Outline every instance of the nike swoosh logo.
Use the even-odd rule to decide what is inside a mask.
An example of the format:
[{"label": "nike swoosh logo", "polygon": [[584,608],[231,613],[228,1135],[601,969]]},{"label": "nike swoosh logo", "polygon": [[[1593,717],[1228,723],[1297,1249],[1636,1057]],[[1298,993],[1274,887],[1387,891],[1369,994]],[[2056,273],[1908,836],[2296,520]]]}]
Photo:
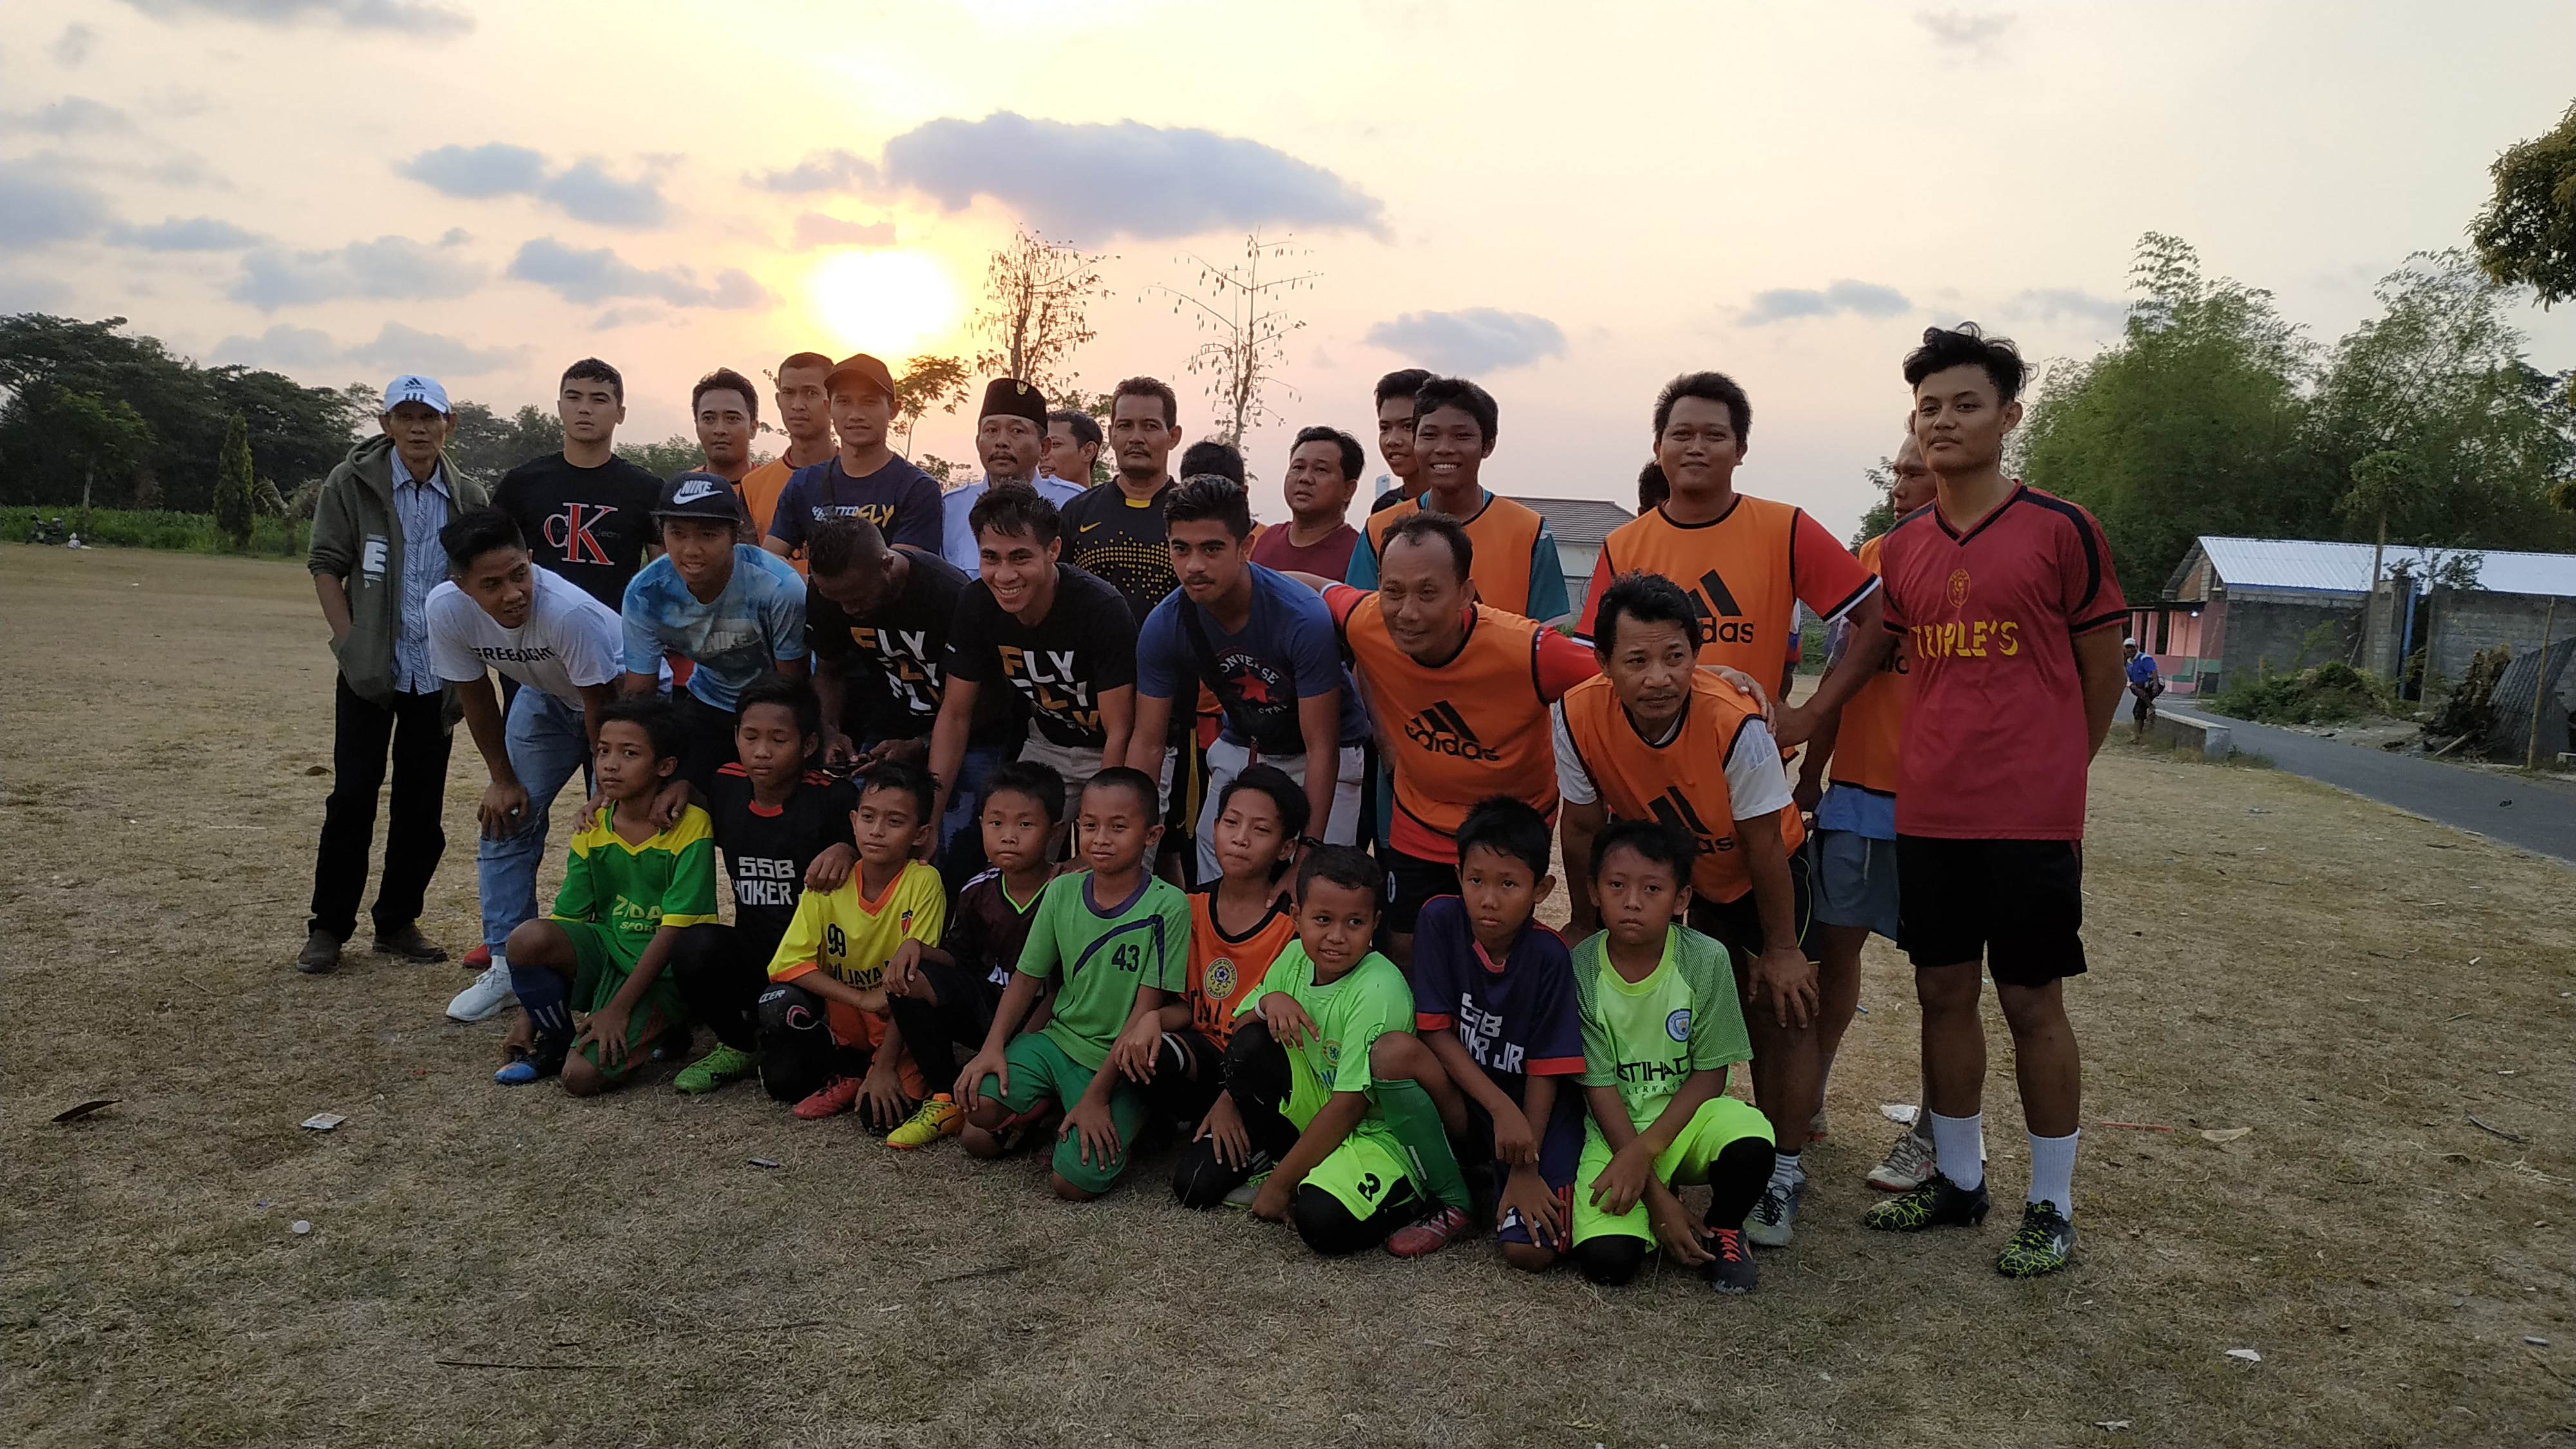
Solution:
[{"label": "nike swoosh logo", "polygon": [[1077,529],[1078,534],[1092,531],[1101,525],[1097,523],[1079,525]]}]

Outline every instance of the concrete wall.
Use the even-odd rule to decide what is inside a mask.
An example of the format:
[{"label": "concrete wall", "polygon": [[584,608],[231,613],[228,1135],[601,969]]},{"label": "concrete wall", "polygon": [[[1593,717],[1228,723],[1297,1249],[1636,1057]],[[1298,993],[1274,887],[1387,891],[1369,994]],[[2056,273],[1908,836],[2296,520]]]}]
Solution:
[{"label": "concrete wall", "polygon": [[[2363,622],[2360,598],[2302,598],[2252,593],[2231,589],[2225,601],[2216,675],[2203,674],[2198,691],[2206,696],[2264,667],[2279,675],[2332,660],[2350,660]],[[2307,636],[2323,623],[2333,626],[2323,647],[2307,648]]]},{"label": "concrete wall", "polygon": [[[2430,670],[2453,682],[2465,674],[2474,653],[2506,643],[2518,654],[2539,647],[2550,600],[2542,596],[2442,589],[2435,592],[2431,608],[2432,641],[2428,661]],[[2552,631],[2553,638],[2565,638],[2576,632],[2576,600],[2558,600]]]}]

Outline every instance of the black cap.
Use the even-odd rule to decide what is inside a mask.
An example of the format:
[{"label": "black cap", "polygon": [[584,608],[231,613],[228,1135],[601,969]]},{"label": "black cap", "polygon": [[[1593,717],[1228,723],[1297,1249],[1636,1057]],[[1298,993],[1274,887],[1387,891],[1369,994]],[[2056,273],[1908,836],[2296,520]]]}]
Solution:
[{"label": "black cap", "polygon": [[1001,378],[992,380],[986,388],[978,420],[993,416],[1019,416],[1030,420],[1042,435],[1049,429],[1046,400],[1035,385],[1015,379]]},{"label": "black cap", "polygon": [[655,520],[674,517],[718,520],[739,526],[744,517],[734,485],[722,476],[703,470],[693,470],[675,475],[664,487],[652,511]]}]

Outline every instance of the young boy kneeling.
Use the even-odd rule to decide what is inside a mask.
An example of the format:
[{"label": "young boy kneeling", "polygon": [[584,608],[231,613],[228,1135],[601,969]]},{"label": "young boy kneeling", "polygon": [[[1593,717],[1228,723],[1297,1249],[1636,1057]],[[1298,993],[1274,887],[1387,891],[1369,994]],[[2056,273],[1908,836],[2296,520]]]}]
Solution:
[{"label": "young boy kneeling", "polygon": [[[1582,1147],[1572,1214],[1572,1256],[1589,1280],[1607,1285],[1629,1282],[1657,1242],[1683,1265],[1697,1267],[1716,1292],[1752,1292],[1757,1276],[1741,1226],[1769,1180],[1774,1154],[1771,1128],[1750,1104],[1723,1096],[1728,1068],[1752,1056],[1725,947],[1675,922],[1686,901],[1696,841],[1659,821],[1617,821],[1597,835],[1590,864],[1604,928],[1573,949],[1573,967],[1586,1059],[1583,1081],[1592,1117]],[[1671,1188],[1705,1182],[1712,1194],[1704,1220],[1693,1224]]]},{"label": "young boy kneeling", "polygon": [[[708,816],[695,806],[684,807],[669,828],[656,829],[649,818],[654,796],[677,768],[685,733],[669,706],[652,697],[617,700],[602,710],[593,764],[603,805],[592,825],[572,838],[564,881],[549,918],[524,922],[510,933],[504,948],[513,990],[526,1012],[506,1047],[512,1059],[494,1075],[497,1082],[517,1086],[561,1073],[566,1090],[578,1096],[594,1095],[624,1076],[667,1031],[686,1029],[685,1011],[664,969],[683,929],[717,920],[714,844]],[[576,1037],[573,1012],[588,1013]]]},{"label": "young boy kneeling", "polygon": [[[1147,869],[1162,830],[1155,780],[1132,768],[1112,767],[1095,774],[1082,791],[1077,816],[1078,855],[1090,868],[1055,878],[1044,891],[1016,970],[997,1008],[982,1048],[958,1075],[955,1091],[975,1131],[964,1139],[969,1151],[991,1156],[1054,1101],[1067,1108],[1053,1155],[1051,1186],[1065,1200],[1087,1200],[1105,1193],[1122,1171],[1146,1112],[1144,1099],[1125,1073],[1149,1068],[1161,1039],[1157,1012],[1183,984],[1190,931],[1188,898]],[[1015,1035],[1049,980],[1058,981],[1052,1018],[1036,1032]]]}]

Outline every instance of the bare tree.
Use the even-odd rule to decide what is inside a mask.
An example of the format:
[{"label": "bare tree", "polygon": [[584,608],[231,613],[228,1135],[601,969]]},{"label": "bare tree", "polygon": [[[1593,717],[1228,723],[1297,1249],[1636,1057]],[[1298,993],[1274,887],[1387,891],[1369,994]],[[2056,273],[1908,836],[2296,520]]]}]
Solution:
[{"label": "bare tree", "polygon": [[1311,286],[1322,275],[1317,270],[1264,278],[1263,265],[1312,255],[1310,251],[1294,248],[1289,238],[1272,243],[1255,233],[1246,235],[1241,263],[1221,266],[1191,252],[1182,258],[1201,268],[1196,287],[1205,297],[1170,287],[1153,288],[1174,298],[1175,314],[1191,308],[1199,330],[1215,334],[1190,355],[1188,372],[1207,375],[1209,392],[1222,424],[1217,438],[1239,448],[1246,430],[1268,415],[1262,399],[1284,357],[1285,338],[1306,324],[1289,316],[1285,294]]},{"label": "bare tree", "polygon": [[1090,300],[1110,296],[1099,267],[1114,256],[1084,252],[1068,243],[1052,242],[1023,227],[1010,243],[992,253],[984,301],[974,320],[974,334],[983,345],[973,362],[982,373],[1024,380],[1045,391],[1071,382],[1070,360],[1076,348],[1095,337],[1085,315]]}]

